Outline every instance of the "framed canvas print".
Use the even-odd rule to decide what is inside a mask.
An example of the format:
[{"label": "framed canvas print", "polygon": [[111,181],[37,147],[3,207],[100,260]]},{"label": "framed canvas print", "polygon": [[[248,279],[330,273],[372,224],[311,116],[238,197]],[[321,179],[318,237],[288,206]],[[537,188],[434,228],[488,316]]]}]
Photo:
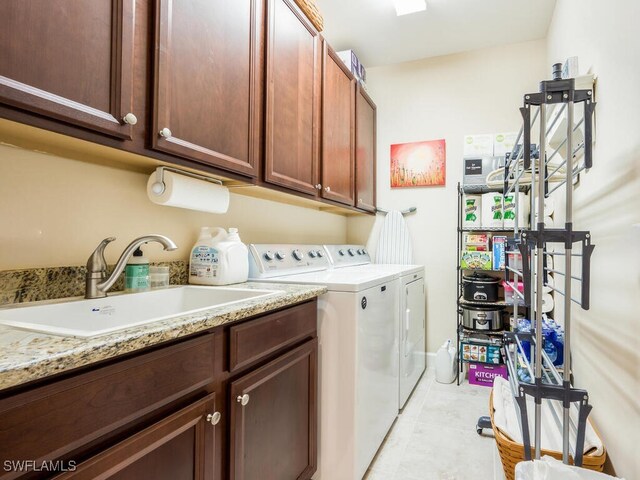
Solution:
[{"label": "framed canvas print", "polygon": [[391,145],[390,158],[390,176],[392,188],[415,187],[444,186],[446,182],[446,144],[444,139]]}]

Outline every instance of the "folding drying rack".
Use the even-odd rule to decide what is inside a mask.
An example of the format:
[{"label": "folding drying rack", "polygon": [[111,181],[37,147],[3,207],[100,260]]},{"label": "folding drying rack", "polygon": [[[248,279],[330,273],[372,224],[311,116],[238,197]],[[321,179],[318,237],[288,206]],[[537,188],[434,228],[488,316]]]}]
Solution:
[{"label": "folding drying rack", "polygon": [[[532,457],[526,397],[531,395],[535,402],[534,458],[540,458],[542,399],[560,402],[562,407],[562,420],[554,412],[556,422],[562,430],[563,446],[563,462],[568,464],[571,455],[576,466],[582,465],[586,424],[591,408],[587,391],[571,387],[571,337],[572,301],[584,309],[589,309],[590,272],[590,259],[594,248],[589,231],[577,231],[573,229],[573,195],[574,181],[579,174],[592,167],[592,119],[595,106],[592,89],[575,90],[575,79],[561,79],[559,64],[555,64],[553,74],[553,80],[541,81],[539,93],[525,94],[524,105],[520,110],[524,121],[513,150],[506,158],[504,172],[504,196],[514,194],[516,205],[515,237],[512,243],[522,253],[522,272],[511,267],[506,257],[505,280],[512,288],[515,319],[517,315],[518,296],[528,306],[533,330],[527,333],[508,332],[504,334],[503,349],[513,394],[519,409],[525,456],[529,461]],[[543,348],[543,287],[549,288],[564,297],[564,353],[562,371],[558,371]],[[544,223],[546,198],[563,185],[565,185],[565,228],[547,228]],[[530,229],[519,230],[518,223],[523,177],[526,172],[530,177]],[[557,124],[566,121],[566,138],[547,156],[548,136]],[[535,120],[539,118],[539,155],[532,155],[531,135]],[[564,277],[564,290],[548,284],[548,273]],[[574,148],[574,132],[584,124],[584,142]],[[526,369],[534,383],[519,381],[518,364]],[[574,109],[576,104],[583,104],[583,118],[574,126]],[[548,256],[564,259],[564,271],[547,262]],[[580,298],[573,298],[572,281],[581,282]],[[573,273],[573,258],[581,259],[579,276]],[[560,155],[563,146],[565,159],[559,164],[552,164],[551,160]],[[576,164],[574,156],[584,149],[583,162]],[[548,123],[548,106],[556,106],[553,118]],[[518,291],[517,284],[522,277],[524,285],[524,293]],[[577,408],[577,425],[571,415],[571,410]],[[570,445],[570,433],[575,433],[576,445]],[[530,361],[525,352],[525,343],[530,344]],[[573,246],[580,246],[576,253]],[[547,249],[554,245],[553,252]]]}]

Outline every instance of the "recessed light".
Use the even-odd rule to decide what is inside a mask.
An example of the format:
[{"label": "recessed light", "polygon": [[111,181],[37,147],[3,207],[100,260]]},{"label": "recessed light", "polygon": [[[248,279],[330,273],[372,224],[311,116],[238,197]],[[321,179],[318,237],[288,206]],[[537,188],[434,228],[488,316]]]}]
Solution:
[{"label": "recessed light", "polygon": [[426,0],[394,0],[395,7],[397,16],[401,16],[427,10],[426,9]]}]

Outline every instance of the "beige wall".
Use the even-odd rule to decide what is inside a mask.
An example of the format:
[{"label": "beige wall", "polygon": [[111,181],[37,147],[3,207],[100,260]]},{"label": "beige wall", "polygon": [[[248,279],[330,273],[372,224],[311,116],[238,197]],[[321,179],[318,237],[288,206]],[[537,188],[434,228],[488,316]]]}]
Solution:
[{"label": "beige wall", "polygon": [[144,250],[153,261],[188,259],[190,248],[196,239],[200,226],[238,227],[244,242],[329,242],[342,243],[346,238],[346,216],[239,195],[232,194],[228,214],[218,215],[155,205],[146,196],[147,175],[125,169],[57,157],[0,144],[0,270],[84,264],[100,240],[108,236],[117,236],[117,241],[107,248],[107,261],[114,262],[122,250],[134,237],[147,233],[163,233],[173,239],[180,248],[174,252],[163,252],[159,245],[151,244]]},{"label": "beige wall", "polygon": [[[407,217],[414,248],[414,262],[426,265],[427,307],[427,350],[434,353],[446,338],[455,338],[457,184],[462,178],[463,136],[467,134],[517,131],[522,123],[518,110],[525,92],[537,90],[538,82],[547,72],[544,40],[440,57],[397,65],[370,69],[368,73],[369,90],[378,107],[378,206],[387,209],[403,209],[414,206],[418,208],[418,213]],[[389,144],[442,138],[446,139],[447,155],[446,187],[412,188],[391,190],[389,186]],[[349,218],[348,233],[349,242],[368,243],[370,250],[374,251],[382,216],[378,215],[375,226],[371,218]]]},{"label": "beige wall", "polygon": [[[588,389],[594,409],[592,415],[604,439],[613,466],[618,476],[630,479],[640,478],[640,462],[636,447],[640,442],[640,359],[637,341],[640,322],[638,311],[640,290],[640,102],[637,90],[640,83],[640,38],[637,33],[637,20],[640,16],[640,4],[635,0],[608,2],[596,0],[559,0],[548,35],[547,64],[561,62],[569,56],[579,56],[580,73],[591,72],[597,74],[596,141],[593,154],[594,166],[588,174],[583,175],[574,195],[574,228],[590,230],[596,247],[592,259],[591,309],[587,312],[573,306],[573,362],[576,385]],[[561,313],[563,303],[559,301],[557,312]]]}]

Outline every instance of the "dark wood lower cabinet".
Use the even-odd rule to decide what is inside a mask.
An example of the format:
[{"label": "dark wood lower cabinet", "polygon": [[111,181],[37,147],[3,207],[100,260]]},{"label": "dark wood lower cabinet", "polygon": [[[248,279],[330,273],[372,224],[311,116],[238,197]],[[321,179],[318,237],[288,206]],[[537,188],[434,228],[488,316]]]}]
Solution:
[{"label": "dark wood lower cabinet", "polygon": [[91,480],[100,479],[123,480],[137,480],[146,478],[157,480],[195,480],[214,479],[215,428],[213,419],[219,418],[220,413],[216,409],[215,394],[211,394],[82,463],[73,471],[60,475],[56,480]]},{"label": "dark wood lower cabinet", "polygon": [[266,480],[309,479],[316,469],[317,375],[316,301],[313,300],[228,326],[222,326],[194,338],[147,350],[134,355],[57,379],[43,380],[36,386],[13,392],[0,390],[0,480],[35,480],[54,478],[58,480],[107,480],[192,480],[255,479]]},{"label": "dark wood lower cabinet", "polygon": [[230,476],[231,480],[284,480],[309,479],[316,469],[317,392],[317,340],[314,339],[268,364],[232,382],[230,389],[230,417],[231,455]]}]

